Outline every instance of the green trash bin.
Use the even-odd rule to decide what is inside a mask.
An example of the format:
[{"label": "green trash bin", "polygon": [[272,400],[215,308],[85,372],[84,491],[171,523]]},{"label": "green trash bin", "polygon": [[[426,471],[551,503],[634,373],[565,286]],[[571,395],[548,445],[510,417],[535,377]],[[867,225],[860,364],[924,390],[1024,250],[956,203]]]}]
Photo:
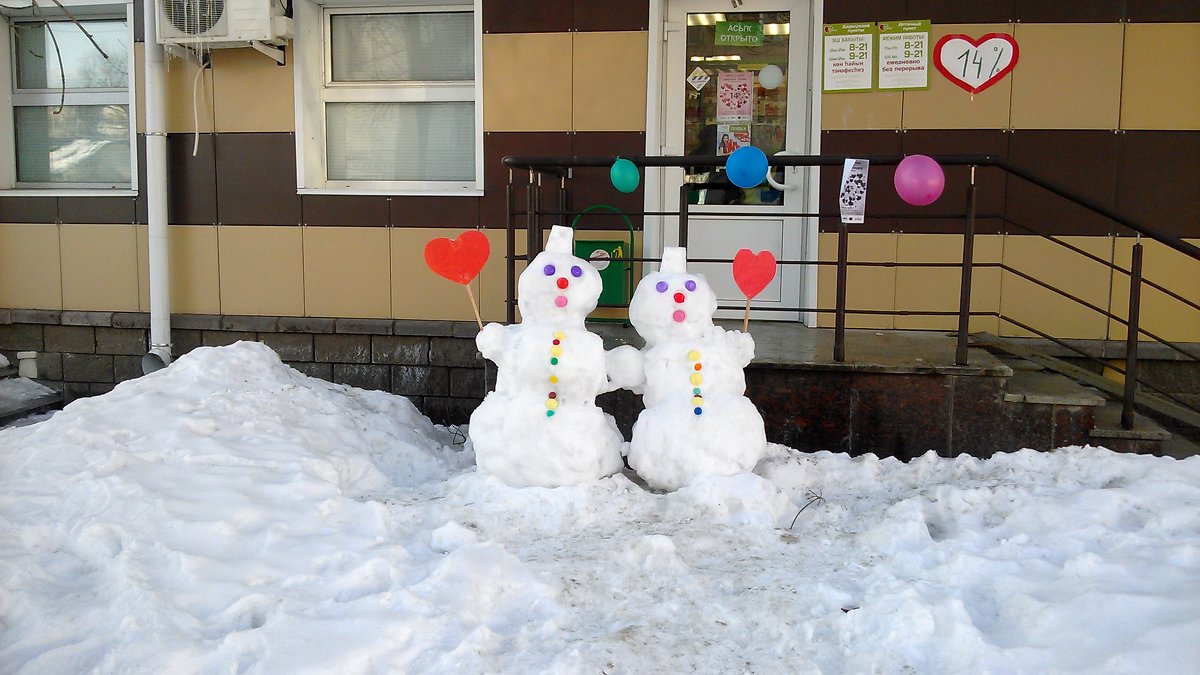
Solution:
[{"label": "green trash bin", "polygon": [[629,303],[633,285],[633,262],[621,259],[632,257],[634,252],[634,232],[631,220],[616,208],[610,205],[598,204],[586,208],[573,219],[571,226],[574,231],[581,217],[600,211],[616,214],[624,220],[628,230],[627,240],[613,239],[576,239],[574,243],[574,252],[576,256],[591,261],[599,271],[603,284],[599,302],[599,307],[623,307]]}]

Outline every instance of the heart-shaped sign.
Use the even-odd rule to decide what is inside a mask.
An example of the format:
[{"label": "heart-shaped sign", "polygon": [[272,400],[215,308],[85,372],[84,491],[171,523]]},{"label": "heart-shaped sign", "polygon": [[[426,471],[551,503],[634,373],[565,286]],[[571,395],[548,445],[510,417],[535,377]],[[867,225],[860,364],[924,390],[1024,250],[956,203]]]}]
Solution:
[{"label": "heart-shaped sign", "polygon": [[776,274],[777,264],[774,255],[769,251],[763,251],[757,254],[748,249],[742,249],[737,252],[733,262],[733,274],[735,282],[739,288],[748,299],[755,297],[769,284]]},{"label": "heart-shaped sign", "polygon": [[424,253],[425,260],[430,269],[438,275],[460,284],[467,285],[477,276],[490,255],[490,244],[486,236],[481,231],[471,230],[463,233],[456,239],[436,238],[427,243]]},{"label": "heart-shaped sign", "polygon": [[964,34],[948,34],[938,41],[934,50],[934,65],[943,76],[956,85],[972,94],[976,94],[987,89],[1013,70],[1019,58],[1018,44],[1011,35],[1000,33],[990,33],[976,39]]}]

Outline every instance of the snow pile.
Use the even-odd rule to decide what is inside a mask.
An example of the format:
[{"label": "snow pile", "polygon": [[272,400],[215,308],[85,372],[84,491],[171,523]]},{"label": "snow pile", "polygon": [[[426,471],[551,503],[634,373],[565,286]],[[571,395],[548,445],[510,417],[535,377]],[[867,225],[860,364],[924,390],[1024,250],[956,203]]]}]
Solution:
[{"label": "snow pile", "polygon": [[927,456],[908,464],[824,453],[808,455],[773,445],[754,473],[700,477],[669,495],[647,491],[624,475],[558,488],[515,488],[471,468],[471,453],[447,450],[448,439],[400,398],[313,381],[286,368],[263,346],[243,344],[194,352],[164,371],[120,386],[111,394],[74,403],[48,421],[0,434],[0,673],[86,672],[439,673],[830,672],[1190,672],[1200,659],[1200,461],[1120,455],[1091,447],[950,460]]},{"label": "snow pile", "polygon": [[0,353],[0,368],[5,368],[9,367],[10,363],[6,356]]}]

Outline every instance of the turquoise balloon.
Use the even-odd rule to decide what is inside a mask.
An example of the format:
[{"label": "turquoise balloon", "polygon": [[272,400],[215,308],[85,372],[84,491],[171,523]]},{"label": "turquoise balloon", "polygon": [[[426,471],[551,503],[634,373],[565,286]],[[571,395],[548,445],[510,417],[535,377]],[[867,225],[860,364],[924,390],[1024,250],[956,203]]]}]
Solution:
[{"label": "turquoise balloon", "polygon": [[617,158],[610,170],[610,178],[614,187],[621,192],[626,193],[631,193],[636,190],[640,183],[640,174],[637,167],[632,161],[622,158]]},{"label": "turquoise balloon", "polygon": [[742,146],[729,155],[726,164],[727,177],[735,185],[742,188],[752,188],[757,186],[765,180],[769,169],[767,157],[761,150],[753,146]]}]

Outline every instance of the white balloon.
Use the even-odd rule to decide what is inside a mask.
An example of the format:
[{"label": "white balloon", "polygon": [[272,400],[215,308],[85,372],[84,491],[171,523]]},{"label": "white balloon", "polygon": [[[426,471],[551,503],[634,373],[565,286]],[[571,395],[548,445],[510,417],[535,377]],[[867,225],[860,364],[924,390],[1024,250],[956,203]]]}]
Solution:
[{"label": "white balloon", "polygon": [[777,66],[772,64],[764,66],[759,72],[759,83],[765,89],[771,90],[775,89],[781,85],[783,81],[783,71]]}]

